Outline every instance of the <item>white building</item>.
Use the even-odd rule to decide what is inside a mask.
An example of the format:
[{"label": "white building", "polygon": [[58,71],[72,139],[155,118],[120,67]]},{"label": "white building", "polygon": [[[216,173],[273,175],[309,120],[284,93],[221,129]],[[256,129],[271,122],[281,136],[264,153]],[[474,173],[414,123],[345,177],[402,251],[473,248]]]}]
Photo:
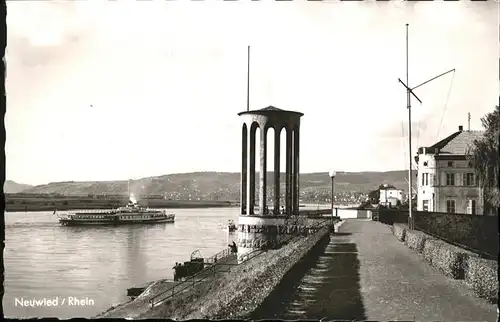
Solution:
[{"label": "white building", "polygon": [[403,202],[403,191],[394,187],[395,186],[384,184],[380,189],[380,194],[379,203],[380,205],[389,206],[396,206],[398,201],[401,203]]},{"label": "white building", "polygon": [[476,180],[475,170],[467,159],[467,152],[475,139],[480,139],[483,135],[484,131],[463,131],[463,127],[459,125],[459,130],[446,138],[429,147],[420,147],[415,158],[418,165],[417,184],[417,210],[424,211],[455,213],[482,214],[483,206],[482,190]]}]

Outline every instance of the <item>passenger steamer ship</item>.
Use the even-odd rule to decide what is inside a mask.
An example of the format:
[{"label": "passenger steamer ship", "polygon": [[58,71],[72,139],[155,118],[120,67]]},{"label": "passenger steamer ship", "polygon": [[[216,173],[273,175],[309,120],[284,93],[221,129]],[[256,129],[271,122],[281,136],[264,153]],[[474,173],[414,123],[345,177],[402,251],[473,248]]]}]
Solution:
[{"label": "passenger steamer ship", "polygon": [[70,213],[71,212],[66,213],[61,216],[58,215],[60,223],[65,226],[84,225],[113,225],[136,224],[170,223],[173,223],[175,219],[175,214],[167,214],[165,210],[154,210],[138,205],[136,201],[131,199],[126,206],[111,210],[106,210],[86,211]]}]

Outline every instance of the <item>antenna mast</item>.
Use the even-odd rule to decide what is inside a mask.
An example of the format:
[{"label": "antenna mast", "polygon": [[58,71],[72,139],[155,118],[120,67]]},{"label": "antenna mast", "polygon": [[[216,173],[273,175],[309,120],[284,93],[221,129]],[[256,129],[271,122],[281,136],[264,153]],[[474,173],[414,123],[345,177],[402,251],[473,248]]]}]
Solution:
[{"label": "antenna mast", "polygon": [[431,81],[447,74],[451,72],[455,72],[455,69],[450,70],[428,80],[412,88],[409,85],[409,74],[408,45],[408,28],[409,24],[406,24],[406,84],[400,79],[398,79],[401,84],[406,88],[407,92],[407,106],[409,117],[408,133],[409,147],[409,166],[408,183],[409,187],[408,192],[409,196],[408,200],[409,206],[409,212],[408,225],[410,229],[413,229],[412,206],[412,189],[413,191],[412,183],[413,179],[412,174],[412,161],[411,120],[411,98],[410,94],[413,95],[422,105],[422,101],[414,94],[413,90]]},{"label": "antenna mast", "polygon": [[[407,106],[409,118],[408,130],[409,134],[408,133],[409,145],[409,164],[408,183],[409,189],[408,187],[409,198],[408,202],[409,216],[408,220],[409,222],[409,228],[413,230],[412,211],[412,194],[413,196],[412,187],[413,189],[412,182],[413,179],[412,174],[412,164],[413,166],[412,157],[411,134],[411,107],[410,90],[411,89],[407,88]],[[409,87],[409,67],[408,32],[408,28],[409,24],[406,24],[406,83]]]},{"label": "antenna mast", "polygon": [[471,115],[469,111],[468,116],[468,131],[470,131],[470,125]]},{"label": "antenna mast", "polygon": [[250,46],[248,46],[247,57],[247,111],[249,111],[249,96],[250,78]]}]

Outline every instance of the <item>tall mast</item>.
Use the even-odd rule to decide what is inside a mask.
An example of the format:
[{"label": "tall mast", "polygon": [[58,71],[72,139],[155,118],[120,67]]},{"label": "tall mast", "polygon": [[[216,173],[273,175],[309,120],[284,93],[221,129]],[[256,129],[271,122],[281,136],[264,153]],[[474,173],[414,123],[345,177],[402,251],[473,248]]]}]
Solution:
[{"label": "tall mast", "polygon": [[408,128],[409,150],[409,155],[408,188],[409,198],[408,202],[409,206],[409,228],[412,229],[412,180],[413,182],[412,173],[412,148],[411,143],[412,145],[411,134],[411,104],[409,84],[409,66],[408,33],[408,28],[409,24],[406,24],[406,84],[408,85],[407,92],[407,104],[409,121]]},{"label": "tall mast", "polygon": [[422,105],[422,101],[417,97],[413,91],[415,89],[434,80],[451,72],[455,72],[455,69],[452,69],[430,79],[412,88],[409,84],[409,61],[408,57],[409,53],[408,46],[408,28],[409,24],[406,24],[406,84],[400,79],[398,79],[401,84],[406,88],[407,92],[407,105],[409,121],[408,128],[409,152],[409,158],[408,181],[408,193],[409,213],[408,224],[410,229],[413,229],[412,210],[412,183],[413,179],[412,174],[412,165],[411,124],[411,99],[410,94],[413,95]]},{"label": "tall mast", "polygon": [[249,111],[249,99],[250,75],[250,46],[248,46],[247,53],[247,111]]}]

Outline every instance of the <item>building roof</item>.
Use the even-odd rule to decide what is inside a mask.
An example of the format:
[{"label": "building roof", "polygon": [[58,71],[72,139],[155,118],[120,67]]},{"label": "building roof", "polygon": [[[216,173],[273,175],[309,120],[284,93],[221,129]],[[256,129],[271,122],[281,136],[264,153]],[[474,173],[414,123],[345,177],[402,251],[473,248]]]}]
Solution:
[{"label": "building roof", "polygon": [[460,155],[464,155],[468,154],[468,150],[471,146],[475,140],[480,139],[484,136],[484,131],[458,131],[431,146],[425,149],[434,154],[437,148],[439,154]]}]

